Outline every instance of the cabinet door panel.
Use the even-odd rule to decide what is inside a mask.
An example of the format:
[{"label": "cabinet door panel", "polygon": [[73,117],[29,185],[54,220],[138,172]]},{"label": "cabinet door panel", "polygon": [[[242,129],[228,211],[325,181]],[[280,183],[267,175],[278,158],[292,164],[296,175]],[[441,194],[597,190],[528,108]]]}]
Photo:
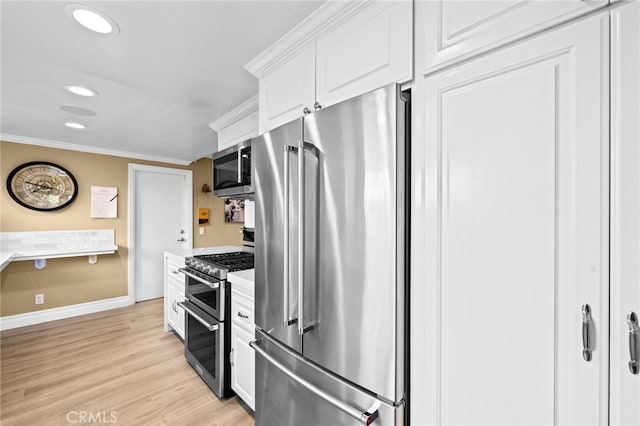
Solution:
[{"label": "cabinet door panel", "polygon": [[234,365],[232,368],[232,389],[255,411],[255,351],[249,346],[249,342],[254,340],[253,334],[247,332],[235,324],[232,327],[232,335],[233,359]]},{"label": "cabinet door panel", "polygon": [[[602,60],[607,57],[608,17],[601,15],[420,80],[416,83],[417,111],[426,111],[417,124],[424,140],[413,145],[412,256],[412,342],[418,342],[412,349],[412,370],[412,405],[421,407],[417,423],[462,425],[585,424],[607,423],[608,312],[608,74]],[[581,306],[586,302],[592,307],[596,341],[591,362],[582,359],[582,327]]]},{"label": "cabinet door panel", "polygon": [[412,76],[412,3],[407,1],[397,2],[371,2],[369,7],[353,18],[317,41],[316,46],[316,99],[324,107],[367,92],[394,82],[404,82],[410,80]]},{"label": "cabinet door panel", "polygon": [[218,151],[222,150],[229,147],[258,135],[258,112],[256,111],[220,130],[218,134]]},{"label": "cabinet door panel", "polygon": [[176,288],[175,284],[171,278],[169,278],[167,284],[167,292],[166,296],[167,300],[167,322],[169,326],[175,330],[177,327],[176,320],[177,318],[175,309],[176,307],[176,301],[177,295]]},{"label": "cabinet door panel", "polygon": [[631,374],[628,364],[630,359],[629,340],[629,327],[626,321],[627,314],[632,311],[640,316],[640,3],[636,1],[612,11],[612,73],[611,77],[612,97],[612,151],[611,236],[611,407],[610,425],[640,425],[640,375]]},{"label": "cabinet door panel", "polygon": [[315,97],[315,50],[312,44],[303,49],[300,53],[260,80],[259,85],[259,119],[260,134],[302,116],[304,107],[308,107],[312,111]]},{"label": "cabinet door panel", "polygon": [[[183,339],[185,338],[185,313],[184,309],[176,305],[177,309],[176,310],[176,325],[175,329],[178,335]],[[176,298],[177,302],[183,302],[185,299],[185,294],[184,283],[181,285],[177,286],[177,296]]]},{"label": "cabinet door panel", "polygon": [[424,49],[424,61],[417,66],[425,73],[439,68],[452,62],[474,55],[568,20],[608,4],[607,0],[582,1],[578,0],[550,1],[529,1],[525,0],[505,1],[464,1],[436,0],[419,3],[418,25],[423,26],[425,30],[425,39],[417,41],[418,49]]}]

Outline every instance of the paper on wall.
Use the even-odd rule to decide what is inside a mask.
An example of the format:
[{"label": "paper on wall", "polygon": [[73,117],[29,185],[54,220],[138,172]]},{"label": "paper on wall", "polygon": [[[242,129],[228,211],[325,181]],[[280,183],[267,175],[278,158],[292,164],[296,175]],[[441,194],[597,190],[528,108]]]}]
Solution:
[{"label": "paper on wall", "polygon": [[117,187],[111,187],[91,186],[91,218],[117,218]]}]

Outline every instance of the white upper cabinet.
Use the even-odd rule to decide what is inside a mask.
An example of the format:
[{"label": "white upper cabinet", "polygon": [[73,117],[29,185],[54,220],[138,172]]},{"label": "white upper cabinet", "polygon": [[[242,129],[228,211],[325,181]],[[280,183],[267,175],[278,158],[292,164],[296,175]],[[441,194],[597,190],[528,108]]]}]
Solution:
[{"label": "white upper cabinet", "polygon": [[296,55],[259,81],[259,105],[260,117],[259,124],[260,134],[286,123],[303,115],[305,108],[312,111],[315,98],[315,53],[314,44],[305,47]]},{"label": "white upper cabinet", "polygon": [[210,123],[209,126],[218,133],[218,141],[217,152],[241,142],[254,137],[258,135],[258,96],[256,95],[235,108],[214,122]]},{"label": "white upper cabinet", "polygon": [[328,1],[270,48],[247,65],[246,69],[259,79],[260,134],[264,132],[316,110],[395,82],[402,83],[412,80],[413,60],[413,1]]},{"label": "white upper cabinet", "polygon": [[[608,407],[609,253],[608,67],[602,61],[607,58],[609,17],[606,13],[580,21],[442,71],[418,78],[413,87],[414,127],[412,149],[412,224],[411,309],[412,407],[412,424],[449,425],[586,425],[607,424]],[[583,338],[583,318],[587,319],[587,339]],[[583,315],[582,306],[590,305],[590,315]]]},{"label": "white upper cabinet", "polygon": [[510,42],[607,5],[608,0],[587,0],[531,1],[527,0],[509,1],[502,0],[492,1],[433,0],[416,2],[420,7],[420,13],[417,12],[417,20],[425,29],[425,40],[418,41],[417,45],[426,50],[419,55],[423,58],[418,66],[420,73],[426,73]]},{"label": "white upper cabinet", "polygon": [[[631,330],[626,318],[633,312],[640,317],[640,2],[635,1],[612,10],[611,69],[611,174],[612,178],[611,191],[611,346],[610,378],[611,382],[610,425],[640,425],[640,374],[633,374],[630,366],[631,358]],[[640,337],[636,334],[635,344],[636,362],[640,352]]]},{"label": "white upper cabinet", "polygon": [[372,2],[370,6],[351,19],[318,40],[316,44],[316,101],[323,107],[348,99],[394,82],[402,83],[412,79],[412,47],[413,27],[412,2],[408,1],[399,2]]}]

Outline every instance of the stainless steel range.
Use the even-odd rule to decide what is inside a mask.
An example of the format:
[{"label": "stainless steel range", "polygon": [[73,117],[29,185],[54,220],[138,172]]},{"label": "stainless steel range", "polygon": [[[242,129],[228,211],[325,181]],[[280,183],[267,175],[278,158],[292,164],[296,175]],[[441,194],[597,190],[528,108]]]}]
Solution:
[{"label": "stainless steel range", "polygon": [[230,384],[230,370],[229,357],[231,333],[231,322],[227,315],[230,310],[230,288],[226,280],[228,272],[254,268],[254,254],[248,251],[239,251],[195,256],[185,259],[186,268],[180,269],[185,275],[185,301],[178,304],[185,310],[185,355],[188,362],[218,397],[225,398],[233,395]]}]

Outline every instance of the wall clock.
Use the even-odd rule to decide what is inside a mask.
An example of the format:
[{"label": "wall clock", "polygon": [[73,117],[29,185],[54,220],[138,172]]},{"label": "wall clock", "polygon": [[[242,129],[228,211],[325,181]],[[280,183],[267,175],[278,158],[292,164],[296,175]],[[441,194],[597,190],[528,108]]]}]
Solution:
[{"label": "wall clock", "polygon": [[7,179],[6,187],[11,197],[19,204],[30,209],[40,211],[52,211],[61,209],[71,204],[77,196],[78,186],[75,177],[66,169],[53,163],[42,161],[35,161],[22,164],[12,170]]}]

